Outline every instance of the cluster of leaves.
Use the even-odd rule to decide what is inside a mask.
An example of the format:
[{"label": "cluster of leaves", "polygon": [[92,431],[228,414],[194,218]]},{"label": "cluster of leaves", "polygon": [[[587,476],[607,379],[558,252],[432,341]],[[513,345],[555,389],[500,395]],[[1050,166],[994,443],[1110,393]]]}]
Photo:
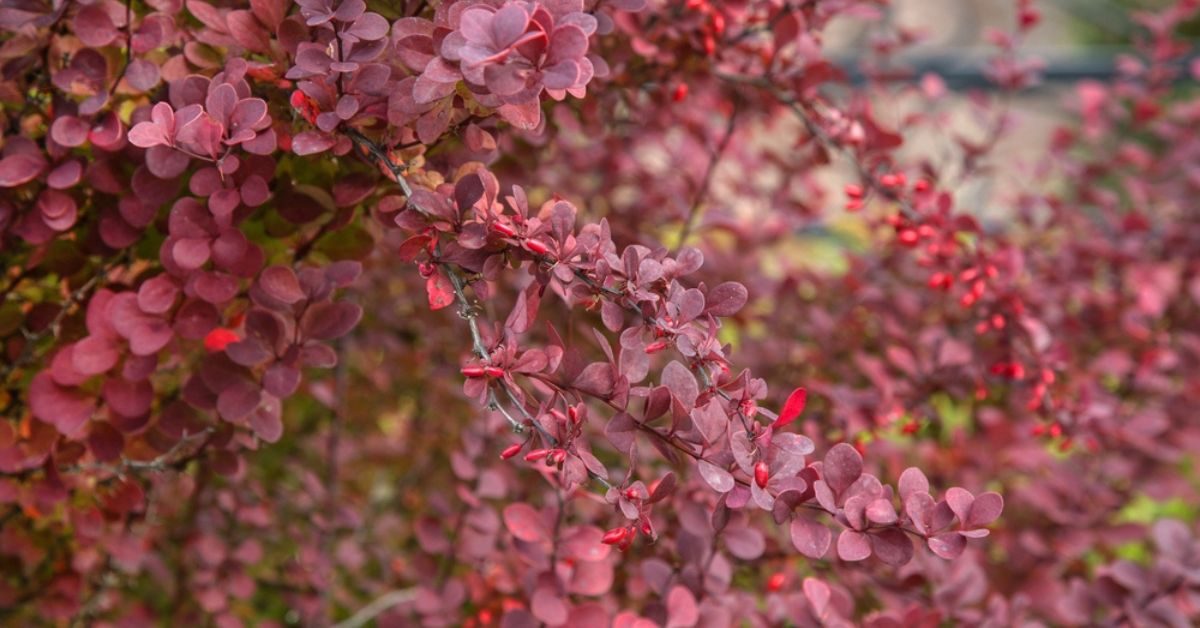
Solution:
[{"label": "cluster of leaves", "polygon": [[[1200,238],[1191,219],[1197,152],[1195,96],[1172,86],[1187,48],[1175,33],[1200,7],[1188,0],[1139,19],[1147,34],[1147,61],[1127,60],[1113,85],[1080,85],[1081,123],[1053,134],[1035,188],[975,201],[1005,210],[1001,221],[960,205],[974,184],[995,176],[988,158],[1010,128],[1008,112],[981,96],[982,141],[944,135],[945,150],[900,152],[923,126],[942,131],[958,104],[935,77],[899,84],[890,58],[919,37],[885,19],[876,0],[813,3],[604,0],[457,0],[369,5],[362,0],[252,0],[248,6],[193,0],[0,5],[0,246],[7,269],[0,286],[0,523],[0,616],[17,620],[256,624],[268,619],[488,626],[770,624],[895,626],[1132,623],[1185,625],[1198,619],[1195,526],[1161,515],[1130,522],[1132,504],[1196,500],[1189,450],[1200,437],[1190,416],[1200,358]],[[1037,74],[1018,46],[1041,17],[1030,0],[1017,0],[1011,27],[993,34],[989,74],[1011,101]],[[862,87],[849,87],[822,47],[824,28],[837,17],[878,28]],[[834,243],[833,264],[811,263]]]}]

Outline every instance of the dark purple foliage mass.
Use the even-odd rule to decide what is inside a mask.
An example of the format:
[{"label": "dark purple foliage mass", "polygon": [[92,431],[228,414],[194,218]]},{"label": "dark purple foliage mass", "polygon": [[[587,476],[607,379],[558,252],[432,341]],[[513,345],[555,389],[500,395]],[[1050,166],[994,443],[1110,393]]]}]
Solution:
[{"label": "dark purple foliage mass", "polygon": [[[1055,128],[1020,129],[1024,89],[1037,83],[1039,64],[1020,48],[1042,16],[1030,0],[1018,0],[986,40],[994,95],[954,93],[938,76],[909,77],[898,56],[921,37],[892,19],[886,0],[537,0],[0,1],[0,350],[0,623],[19,625],[196,625],[729,626],[1188,626],[1200,621],[1197,449],[1200,445],[1200,225],[1193,202],[1200,184],[1200,117],[1189,33],[1200,2],[1181,0],[1136,14],[1138,53],[1121,57],[1113,80],[1080,82]],[[871,28],[856,84],[830,58],[834,21]],[[1032,164],[998,150],[1010,136],[1040,145]]]}]

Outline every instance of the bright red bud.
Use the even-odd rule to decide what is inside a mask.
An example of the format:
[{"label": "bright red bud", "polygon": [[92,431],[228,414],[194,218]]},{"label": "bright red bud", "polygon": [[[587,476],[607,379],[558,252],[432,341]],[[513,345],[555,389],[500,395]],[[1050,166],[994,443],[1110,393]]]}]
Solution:
[{"label": "bright red bud", "polygon": [[528,462],[535,462],[544,459],[549,455],[551,450],[547,449],[538,449],[529,452],[524,456],[524,460]]},{"label": "bright red bud", "polygon": [[625,540],[628,534],[628,529],[623,527],[618,528],[614,528],[607,531],[602,538],[602,543],[610,545],[618,544]]},{"label": "bright red bud", "polygon": [[660,352],[666,349],[668,345],[666,341],[662,340],[659,340],[654,342],[647,345],[644,350],[646,354],[652,354]]},{"label": "bright red bud", "polygon": [[512,458],[520,452],[524,445],[524,443],[518,443],[509,446],[501,452],[500,457],[503,460],[507,460]]},{"label": "bright red bud", "polygon": [[477,378],[485,376],[485,368],[477,365],[470,365],[468,366],[462,367],[460,371],[463,376],[470,378]]},{"label": "bright red bud", "polygon": [[546,244],[545,244],[539,240],[533,239],[526,239],[523,244],[527,250],[537,255],[545,255],[549,253],[549,249]]},{"label": "bright red bud", "polygon": [[504,376],[505,372],[502,368],[492,366],[488,366],[483,368],[483,374],[490,378],[499,378]]},{"label": "bright red bud", "polygon": [[516,232],[512,227],[502,222],[497,221],[491,223],[490,226],[491,230],[506,237],[511,237],[515,236]]},{"label": "bright red bud", "polygon": [[761,488],[765,488],[768,484],[770,472],[769,467],[766,462],[761,460],[754,466],[754,479],[757,485]]}]

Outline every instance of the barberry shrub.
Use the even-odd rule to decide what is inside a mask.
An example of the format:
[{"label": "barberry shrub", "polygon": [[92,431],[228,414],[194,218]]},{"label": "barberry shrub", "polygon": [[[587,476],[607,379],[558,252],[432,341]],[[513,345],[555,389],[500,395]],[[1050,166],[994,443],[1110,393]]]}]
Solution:
[{"label": "barberry shrub", "polygon": [[[898,56],[922,37],[893,18],[886,0],[395,0],[227,0],[0,0],[0,343],[0,618],[14,625],[466,625],[470,626],[981,625],[1191,625],[1200,620],[1200,539],[1196,538],[1200,381],[1200,226],[1193,200],[1200,186],[1200,104],[1185,31],[1200,2],[1181,0],[1132,16],[1139,34],[1110,79],[1077,84],[1053,133],[1022,130],[1023,91],[1037,84],[1040,65],[1020,47],[1042,16],[1030,0],[1014,0],[1010,19],[987,33],[989,93],[954,93],[937,75],[913,76]],[[830,23],[854,24],[873,33],[855,68],[833,63],[827,44]],[[1033,158],[1015,162],[996,147],[1013,136],[1037,145]]]}]

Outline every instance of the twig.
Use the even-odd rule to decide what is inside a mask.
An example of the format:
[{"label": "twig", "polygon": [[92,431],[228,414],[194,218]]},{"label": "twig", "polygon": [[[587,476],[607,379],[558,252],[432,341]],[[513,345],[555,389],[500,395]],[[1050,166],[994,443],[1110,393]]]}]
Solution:
[{"label": "twig", "polygon": [[415,599],[416,589],[395,590],[385,594],[376,599],[342,622],[335,624],[333,628],[357,628],[364,625],[382,613],[395,606],[407,603]]},{"label": "twig", "polygon": [[828,150],[841,153],[850,161],[860,177],[872,191],[897,203],[903,215],[911,221],[918,222],[923,217],[911,204],[908,200],[884,186],[851,149],[829,135],[799,102],[790,94],[763,78],[737,76],[718,72],[715,77],[730,83],[756,86],[767,91],[781,104],[788,108],[801,122],[809,133],[824,147]]},{"label": "twig", "polygon": [[677,243],[670,253],[674,255],[683,247],[695,226],[699,214],[699,210],[707,195],[718,164],[735,131],[738,112],[737,100],[735,97],[733,109],[729,115],[723,135],[712,152],[700,184],[694,193],[689,212],[685,220]]}]

